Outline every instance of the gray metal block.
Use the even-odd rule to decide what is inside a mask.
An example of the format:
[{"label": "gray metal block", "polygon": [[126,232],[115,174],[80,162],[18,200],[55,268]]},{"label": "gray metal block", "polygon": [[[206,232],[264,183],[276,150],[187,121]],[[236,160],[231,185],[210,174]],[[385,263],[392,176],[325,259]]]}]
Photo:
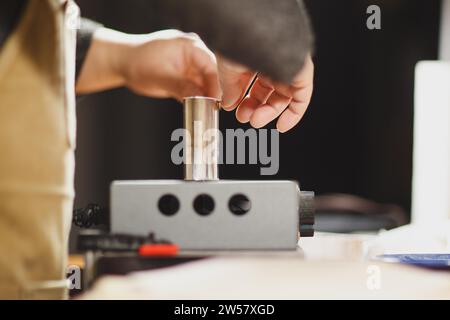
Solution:
[{"label": "gray metal block", "polygon": [[[111,232],[116,233],[124,233],[138,235],[146,235],[153,231],[157,238],[167,239],[184,250],[251,250],[296,249],[299,235],[299,221],[300,191],[297,183],[290,181],[236,181],[226,180],[202,182],[175,180],[149,180],[147,181],[116,181],[111,184]],[[172,215],[163,215],[158,203],[163,195],[171,195],[178,199],[179,205],[178,211]],[[194,207],[195,199],[202,194],[210,196],[214,202],[214,208],[209,215],[200,215]],[[246,213],[243,212],[248,208],[248,202],[232,204],[230,209],[230,199],[237,194],[247,196],[252,208]],[[162,209],[173,213],[177,207],[176,202],[162,205]],[[211,204],[201,197],[200,212]],[[241,214],[235,215],[232,210]]]}]

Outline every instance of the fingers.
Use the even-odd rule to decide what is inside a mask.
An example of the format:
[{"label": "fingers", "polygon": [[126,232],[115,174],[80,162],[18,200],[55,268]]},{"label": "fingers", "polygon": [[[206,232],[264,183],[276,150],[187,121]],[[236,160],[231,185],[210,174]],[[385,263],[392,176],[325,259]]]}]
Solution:
[{"label": "fingers", "polygon": [[281,132],[286,132],[295,126],[302,118],[310,102],[313,90],[313,85],[314,65],[310,56],[308,57],[303,68],[294,79],[292,86],[292,100],[289,106],[278,119],[277,124],[277,129]]},{"label": "fingers", "polygon": [[[248,96],[242,102],[236,112],[236,116],[237,120],[243,123],[249,122],[254,128],[261,128],[278,117],[277,128],[280,132],[286,132],[295,126],[300,120],[304,114],[311,100],[313,85],[314,65],[310,56],[308,56],[302,69],[295,77],[291,85],[287,85],[273,82],[269,79],[263,76],[259,76]],[[222,58],[218,58],[218,64],[220,85],[223,91],[222,98],[223,108],[228,111],[235,109],[243,97],[255,74],[244,68],[229,62]]]},{"label": "fingers", "polygon": [[304,114],[307,108],[308,103],[291,102],[288,108],[282,113],[277,122],[276,127],[279,132],[283,133],[291,129],[300,121]]},{"label": "fingers", "polygon": [[219,78],[221,87],[223,92],[222,97],[222,105],[223,109],[229,111],[235,109],[243,97],[252,80],[254,76],[254,72],[248,71],[246,68],[228,61],[223,58],[218,57],[218,62]]},{"label": "fingers", "polygon": [[204,95],[206,96],[215,98],[219,100],[220,99],[222,95],[222,91],[220,86],[217,72],[208,72],[210,73],[205,73],[203,79],[203,88],[205,92]]},{"label": "fingers", "polygon": [[[192,95],[199,95],[211,97],[218,99],[220,99],[222,95],[219,82],[216,60],[214,55],[195,34],[192,36],[194,40],[194,46],[195,50],[190,50],[191,54],[190,57],[189,66],[186,77],[192,82],[197,84],[197,88],[194,89],[191,87]],[[188,45],[192,45],[192,43],[188,43]]]},{"label": "fingers", "polygon": [[287,107],[291,101],[291,98],[283,95],[276,91],[274,91],[267,100],[266,104],[259,107],[255,110],[251,116],[250,121],[251,125],[256,128],[260,128],[266,125],[270,122],[277,118]]},{"label": "fingers", "polygon": [[238,108],[236,112],[236,119],[242,123],[246,123],[249,122],[252,115],[257,108],[262,105],[265,104],[270,95],[274,90],[272,86],[268,86],[259,79],[257,79],[249,94],[249,96],[245,98],[241,104]]},{"label": "fingers", "polygon": [[184,98],[194,96],[204,96],[205,92],[201,85],[193,81],[185,81],[187,80],[180,82],[179,81],[174,92],[176,92],[176,95],[174,96],[178,101],[182,102]]}]

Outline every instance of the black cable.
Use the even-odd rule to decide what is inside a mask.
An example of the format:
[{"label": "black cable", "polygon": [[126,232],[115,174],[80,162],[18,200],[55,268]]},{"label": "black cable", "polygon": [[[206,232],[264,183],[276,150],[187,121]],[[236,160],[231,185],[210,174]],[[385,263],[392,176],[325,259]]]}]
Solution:
[{"label": "black cable", "polygon": [[73,216],[72,223],[76,226],[82,228],[88,228],[104,226],[109,227],[109,210],[97,204],[91,203],[84,208],[73,209]]}]

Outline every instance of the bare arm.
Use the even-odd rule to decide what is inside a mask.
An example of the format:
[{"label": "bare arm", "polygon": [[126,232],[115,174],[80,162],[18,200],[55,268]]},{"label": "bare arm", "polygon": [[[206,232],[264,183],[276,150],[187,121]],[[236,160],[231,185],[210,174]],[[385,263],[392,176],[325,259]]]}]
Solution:
[{"label": "bare arm", "polygon": [[96,32],[76,84],[76,93],[89,93],[122,86],[126,86],[138,94],[156,97],[171,97],[180,100],[185,96],[198,95],[205,95],[220,98],[220,91],[218,82],[216,61],[214,56],[196,35],[188,34],[175,30],[168,30],[142,35],[131,35],[109,29],[103,28]]}]

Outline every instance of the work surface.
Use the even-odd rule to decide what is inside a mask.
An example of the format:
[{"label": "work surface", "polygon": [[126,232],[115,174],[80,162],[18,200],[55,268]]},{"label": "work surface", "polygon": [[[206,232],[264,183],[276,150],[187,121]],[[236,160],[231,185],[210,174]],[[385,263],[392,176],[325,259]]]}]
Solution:
[{"label": "work surface", "polygon": [[402,265],[378,262],[367,258],[372,254],[367,250],[377,250],[378,237],[371,236],[319,234],[315,238],[300,240],[301,250],[297,253],[251,253],[225,254],[212,258],[165,269],[139,272],[122,277],[107,277],[100,279],[92,289],[83,296],[87,299],[253,299],[314,299],[318,298],[331,299],[450,299],[450,271],[437,271]]}]

